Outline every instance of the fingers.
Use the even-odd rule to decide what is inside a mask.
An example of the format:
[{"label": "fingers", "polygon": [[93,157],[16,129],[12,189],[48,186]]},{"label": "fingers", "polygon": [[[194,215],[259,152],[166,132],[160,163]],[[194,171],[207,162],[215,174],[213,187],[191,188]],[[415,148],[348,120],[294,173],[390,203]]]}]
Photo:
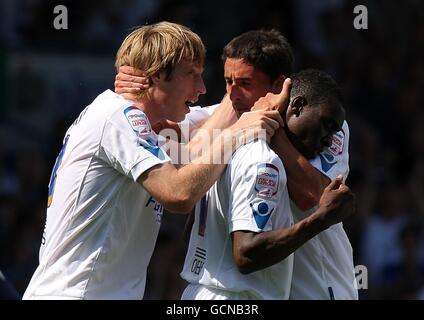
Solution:
[{"label": "fingers", "polygon": [[278,125],[284,127],[284,122],[282,117],[279,111],[275,110],[271,110],[273,111],[266,111],[265,115],[270,118],[274,119],[275,120],[280,124]]},{"label": "fingers", "polygon": [[249,112],[250,113],[262,114],[265,117],[262,119],[266,119],[273,120],[277,123],[278,127],[276,127],[276,129],[280,126],[284,126],[284,122],[280,113],[276,110],[257,110]]},{"label": "fingers", "polygon": [[[129,81],[125,81],[117,79],[116,79],[115,83],[115,87],[137,88],[142,89],[148,89],[149,87],[149,82],[144,80],[145,78],[132,77],[130,78],[138,78],[138,80],[134,80],[132,79]],[[143,80],[139,80],[139,79],[143,79]]]},{"label": "fingers", "polygon": [[350,192],[350,188],[344,184],[342,184],[344,183],[340,184],[339,189],[338,187],[339,191],[340,191],[344,193],[346,193]]},{"label": "fingers", "polygon": [[[331,181],[329,185],[324,189],[328,190],[326,191],[333,190],[339,189],[339,188],[342,184],[342,180],[343,180],[342,176],[338,176],[337,178]],[[346,187],[344,184],[343,185]]]},{"label": "fingers", "polygon": [[120,72],[115,77],[116,82],[121,83],[131,83],[131,87],[133,86],[149,88],[150,81],[148,77],[142,77],[124,74]]},{"label": "fingers", "polygon": [[[274,110],[270,111],[261,110],[259,111],[247,112],[242,115],[237,122],[233,125],[233,129],[238,130],[246,130],[251,132],[260,137],[265,138],[269,141],[274,134],[277,129],[279,129],[282,121],[281,116],[278,111]],[[262,130],[262,134],[260,133]]]},{"label": "fingers", "polygon": [[122,95],[123,94],[140,94],[140,93],[142,89],[141,88],[137,88],[119,87],[115,85],[115,92]]},{"label": "fingers", "polygon": [[283,112],[286,108],[290,99],[290,90],[292,85],[292,81],[290,78],[286,78],[283,84],[283,86],[282,90],[278,96],[278,100],[277,107],[278,112],[283,113]]},{"label": "fingers", "polygon": [[275,130],[276,130],[280,127],[280,123],[272,118],[264,117],[266,118],[263,118],[264,123],[271,127]]},{"label": "fingers", "polygon": [[122,66],[119,68],[119,72],[124,74],[136,76],[145,76],[144,72],[142,70],[138,69],[128,66]]},{"label": "fingers", "polygon": [[271,137],[270,138],[274,135],[276,129],[272,126],[268,124],[270,123],[265,122],[264,124],[264,128],[266,131],[267,137]]}]

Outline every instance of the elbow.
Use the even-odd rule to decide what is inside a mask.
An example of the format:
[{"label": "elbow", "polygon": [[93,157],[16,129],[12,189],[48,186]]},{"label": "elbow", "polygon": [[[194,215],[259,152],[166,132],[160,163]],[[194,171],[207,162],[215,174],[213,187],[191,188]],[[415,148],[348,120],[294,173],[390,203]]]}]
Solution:
[{"label": "elbow", "polygon": [[191,212],[195,204],[191,197],[188,196],[183,194],[174,194],[168,201],[164,201],[163,205],[165,209],[173,213],[183,214],[187,214]]},{"label": "elbow", "polygon": [[250,268],[238,267],[239,272],[244,275],[247,275],[255,271],[256,270],[254,270]]},{"label": "elbow", "polygon": [[236,261],[237,268],[240,273],[244,275],[247,275],[255,271],[252,267],[250,263],[245,261],[238,261],[237,263]]},{"label": "elbow", "polygon": [[239,272],[244,275],[247,275],[255,271],[257,270],[254,266],[252,259],[246,256],[246,254],[242,252],[237,252],[234,256],[235,263]]}]

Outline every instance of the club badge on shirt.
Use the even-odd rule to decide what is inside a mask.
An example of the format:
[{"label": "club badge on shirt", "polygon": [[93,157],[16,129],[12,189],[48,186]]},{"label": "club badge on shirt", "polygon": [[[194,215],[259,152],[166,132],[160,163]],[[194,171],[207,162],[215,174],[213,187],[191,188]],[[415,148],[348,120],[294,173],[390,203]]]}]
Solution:
[{"label": "club badge on shirt", "polygon": [[279,169],[274,165],[270,163],[262,163],[257,165],[257,175],[255,185],[255,191],[257,192],[257,196],[266,199],[270,199],[274,197],[278,192],[279,178]]},{"label": "club badge on shirt", "polygon": [[250,206],[257,226],[260,229],[264,229],[268,221],[275,209],[275,204],[274,202],[258,198],[255,199],[250,202]]}]

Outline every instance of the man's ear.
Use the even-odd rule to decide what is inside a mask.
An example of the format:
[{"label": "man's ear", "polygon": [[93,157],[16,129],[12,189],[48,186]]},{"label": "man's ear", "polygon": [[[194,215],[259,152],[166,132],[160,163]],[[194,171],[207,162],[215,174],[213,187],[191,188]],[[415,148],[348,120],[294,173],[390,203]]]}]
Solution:
[{"label": "man's ear", "polygon": [[296,96],[291,100],[290,107],[288,111],[288,115],[293,115],[297,117],[299,117],[304,107],[308,104],[306,98],[302,96]]},{"label": "man's ear", "polygon": [[287,78],[283,75],[281,75],[272,83],[271,92],[274,94],[279,94],[281,91],[283,86],[284,80]]},{"label": "man's ear", "polygon": [[163,76],[162,72],[157,72],[157,73],[153,75],[148,79],[150,79],[150,83],[154,85],[158,84],[158,83],[164,75]]}]

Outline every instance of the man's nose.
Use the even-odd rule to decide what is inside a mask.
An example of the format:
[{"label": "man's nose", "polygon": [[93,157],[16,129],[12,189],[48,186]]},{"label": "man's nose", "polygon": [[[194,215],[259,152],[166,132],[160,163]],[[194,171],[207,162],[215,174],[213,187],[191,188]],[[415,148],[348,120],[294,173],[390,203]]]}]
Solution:
[{"label": "man's nose", "polygon": [[206,87],[205,85],[202,77],[200,77],[200,78],[197,85],[197,92],[200,94],[205,94],[207,92]]},{"label": "man's nose", "polygon": [[227,86],[227,92],[229,95],[231,100],[233,101],[238,98],[240,94],[240,90],[238,86],[234,84]]}]

